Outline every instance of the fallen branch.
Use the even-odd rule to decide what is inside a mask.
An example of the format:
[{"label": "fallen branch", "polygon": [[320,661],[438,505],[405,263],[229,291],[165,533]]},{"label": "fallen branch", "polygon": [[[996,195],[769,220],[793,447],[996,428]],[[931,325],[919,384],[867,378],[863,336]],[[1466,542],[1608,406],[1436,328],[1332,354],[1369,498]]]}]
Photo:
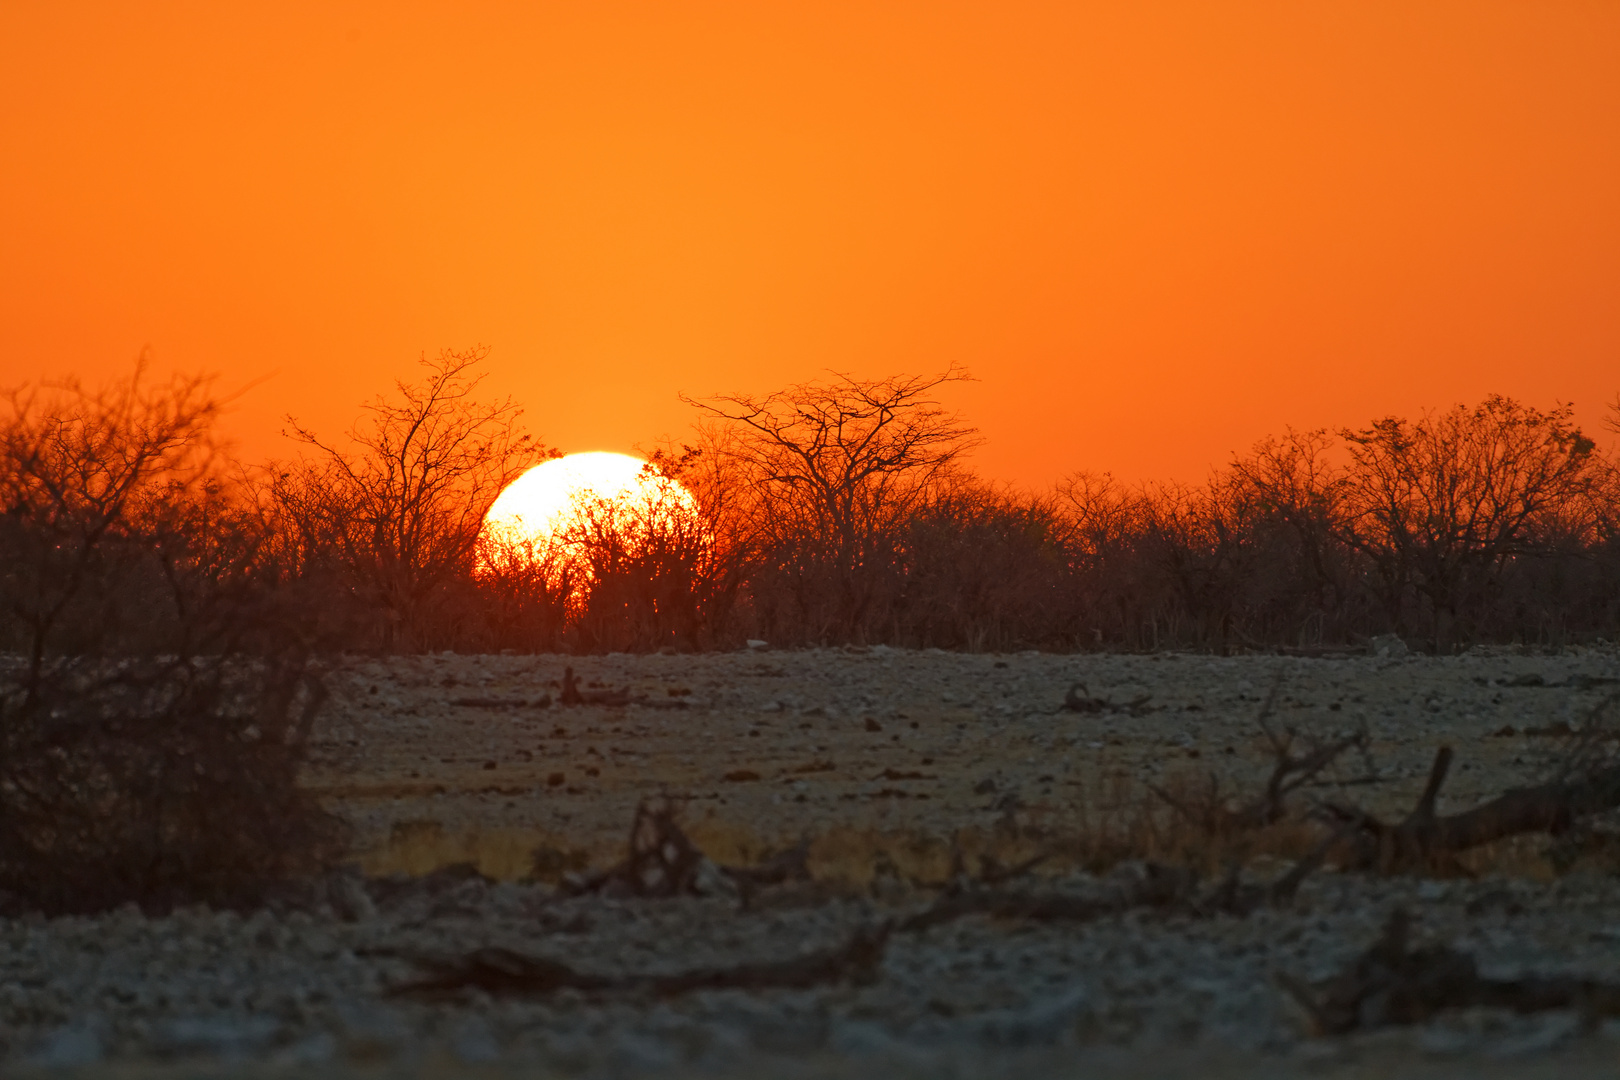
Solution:
[{"label": "fallen branch", "polygon": [[1566,976],[1538,977],[1504,980],[1481,977],[1471,956],[1443,946],[1409,949],[1410,919],[1405,909],[1393,911],[1380,938],[1340,974],[1313,985],[1281,973],[1277,980],[1309,1015],[1316,1035],[1336,1035],[1362,1029],[1422,1022],[1447,1009],[1485,1006],[1527,1013],[1567,1008],[1577,1009],[1589,1023],[1599,1017],[1620,1015],[1620,985]]},{"label": "fallen branch", "polygon": [[1620,807],[1620,764],[1596,769],[1582,776],[1561,778],[1539,785],[1513,789],[1473,809],[1444,817],[1434,812],[1438,795],[1447,777],[1454,755],[1450,747],[1442,747],[1436,753],[1425,788],[1411,814],[1392,826],[1357,808],[1327,803],[1321,813],[1338,823],[1351,841],[1351,853],[1345,864],[1349,868],[1387,873],[1457,871],[1456,857],[1469,849],[1517,835],[1533,833],[1559,834],[1569,829],[1580,819]]},{"label": "fallen branch", "polygon": [[696,968],[676,973],[610,975],[583,971],[558,961],[497,947],[480,948],[457,958],[413,957],[414,962],[429,973],[425,977],[399,985],[388,991],[391,996],[441,997],[476,990],[495,996],[543,996],[566,988],[588,993],[631,992],[666,997],[702,990],[739,989],[743,990],[800,989],[839,983],[869,984],[878,977],[891,926],[886,922],[858,929],[844,944],[782,960]]}]

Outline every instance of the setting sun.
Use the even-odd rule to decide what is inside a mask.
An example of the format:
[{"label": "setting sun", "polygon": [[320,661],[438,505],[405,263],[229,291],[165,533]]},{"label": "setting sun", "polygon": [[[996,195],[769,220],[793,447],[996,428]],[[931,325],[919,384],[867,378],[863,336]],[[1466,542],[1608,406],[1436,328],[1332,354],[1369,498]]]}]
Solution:
[{"label": "setting sun", "polygon": [[485,517],[484,536],[493,543],[524,549],[537,556],[579,543],[592,528],[612,525],[632,531],[675,517],[697,514],[697,503],[681,484],[656,472],[644,459],[613,452],[575,453],[531,468],[502,491]]}]

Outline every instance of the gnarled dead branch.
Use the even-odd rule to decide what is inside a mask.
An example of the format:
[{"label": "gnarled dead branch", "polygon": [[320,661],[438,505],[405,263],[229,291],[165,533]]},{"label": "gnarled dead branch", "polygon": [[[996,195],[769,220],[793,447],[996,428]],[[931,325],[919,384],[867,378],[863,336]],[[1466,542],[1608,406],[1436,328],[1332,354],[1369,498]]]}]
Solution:
[{"label": "gnarled dead branch", "polygon": [[1149,786],[1157,796],[1202,830],[1213,836],[1231,836],[1262,828],[1285,818],[1287,796],[1314,780],[1346,751],[1355,748],[1366,750],[1369,738],[1364,730],[1332,741],[1316,745],[1302,753],[1294,753],[1295,732],[1291,727],[1276,732],[1269,722],[1282,682],[1280,675],[1273,684],[1255,720],[1274,751],[1274,764],[1264,790],[1258,797],[1234,809],[1225,804],[1213,776],[1207,794],[1196,803],[1173,795],[1157,786]]},{"label": "gnarled dead branch", "polygon": [[1547,783],[1513,789],[1473,809],[1452,815],[1436,815],[1435,806],[1454,756],[1450,746],[1437,751],[1426,786],[1413,811],[1398,824],[1388,824],[1357,808],[1331,804],[1322,807],[1323,814],[1343,826],[1352,844],[1348,867],[1385,873],[1456,870],[1456,856],[1470,849],[1512,836],[1533,833],[1560,834],[1582,818],[1620,807],[1620,765],[1611,765],[1576,776],[1562,776]]}]

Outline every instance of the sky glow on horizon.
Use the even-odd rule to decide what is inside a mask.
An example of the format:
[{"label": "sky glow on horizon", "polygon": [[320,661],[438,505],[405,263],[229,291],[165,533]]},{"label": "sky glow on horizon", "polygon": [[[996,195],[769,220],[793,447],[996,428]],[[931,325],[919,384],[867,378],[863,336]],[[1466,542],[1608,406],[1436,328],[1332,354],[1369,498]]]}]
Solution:
[{"label": "sky glow on horizon", "polygon": [[1191,481],[1284,426],[1338,428],[1504,393],[1543,409],[1567,400],[1597,438],[1620,377],[1620,5],[1570,2],[1295,5],[1227,0],[1171,5],[590,3],[5,4],[0,25],[0,388],[77,373],[92,382],[123,375],[147,346],[157,372],[210,370],[233,399],[225,430],[247,461],[295,453],[280,436],[288,412],[316,431],[344,430],[364,403],[442,348],[490,347],[488,392],[523,402],[527,427],[548,445],[626,449],[684,433],[696,416],[676,394],[763,393],[835,370],[868,377],[965,367],[977,377],[945,395],[985,437],[972,462],[985,477],[1038,488],[1078,469]]}]

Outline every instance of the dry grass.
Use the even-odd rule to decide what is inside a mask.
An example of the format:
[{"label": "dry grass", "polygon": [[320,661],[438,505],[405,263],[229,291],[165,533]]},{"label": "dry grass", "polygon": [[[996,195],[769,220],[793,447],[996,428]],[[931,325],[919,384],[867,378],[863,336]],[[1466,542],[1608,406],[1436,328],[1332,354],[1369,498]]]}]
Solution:
[{"label": "dry grass", "polygon": [[[1295,817],[1240,835],[1215,835],[1191,821],[1145,785],[1124,777],[1111,777],[1099,789],[1083,791],[1062,805],[1036,804],[1007,811],[991,823],[949,831],[833,825],[812,833],[807,863],[812,879],[837,891],[867,891],[887,881],[923,888],[942,888],[960,874],[989,879],[1038,860],[1030,870],[1044,877],[1075,872],[1104,873],[1124,861],[1139,860],[1192,867],[1205,877],[1220,874],[1232,864],[1299,859],[1317,845],[1321,827]],[[467,863],[494,879],[559,882],[565,873],[609,867],[623,857],[623,845],[607,839],[589,845],[558,831],[534,828],[449,827],[431,817],[395,822],[385,842],[360,856],[360,865],[370,875],[423,874],[450,864]],[[692,816],[681,828],[708,857],[721,865],[746,866],[763,862],[781,848],[781,840],[743,823],[707,816]],[[1198,781],[1191,774],[1171,779],[1172,792]]]}]

